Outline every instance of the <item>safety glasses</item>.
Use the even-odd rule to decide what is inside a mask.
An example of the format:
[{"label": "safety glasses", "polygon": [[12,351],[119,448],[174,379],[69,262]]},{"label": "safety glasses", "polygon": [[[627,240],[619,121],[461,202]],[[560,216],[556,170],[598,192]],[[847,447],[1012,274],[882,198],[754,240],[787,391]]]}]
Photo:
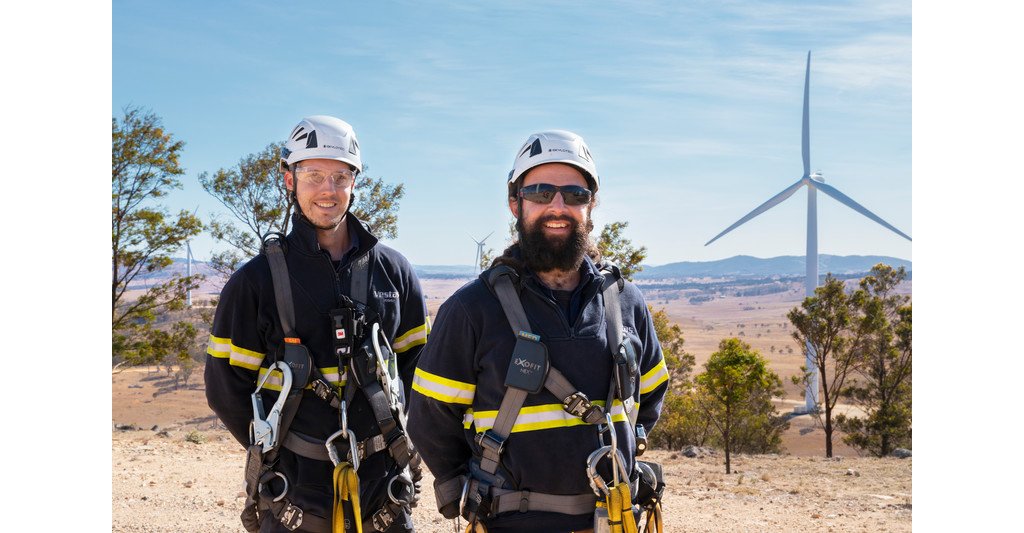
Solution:
[{"label": "safety glasses", "polygon": [[554,198],[555,194],[561,192],[564,204],[568,206],[576,206],[588,204],[591,200],[593,193],[589,189],[577,185],[557,186],[545,183],[540,183],[522,187],[519,191],[519,197],[528,201],[541,204],[549,204]]},{"label": "safety glasses", "polygon": [[345,188],[353,182],[355,175],[351,169],[345,169],[333,172],[328,172],[318,169],[301,167],[295,169],[295,177],[301,181],[316,186],[322,185],[327,179],[331,179],[336,188]]}]

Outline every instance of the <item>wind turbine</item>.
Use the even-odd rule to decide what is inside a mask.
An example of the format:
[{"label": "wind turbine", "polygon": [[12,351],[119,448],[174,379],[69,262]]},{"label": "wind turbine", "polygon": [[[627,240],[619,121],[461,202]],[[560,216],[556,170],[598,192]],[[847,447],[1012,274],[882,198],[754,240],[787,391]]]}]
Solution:
[{"label": "wind turbine", "polygon": [[[816,191],[820,191],[910,241],[910,237],[833,187],[826,184],[820,171],[810,172],[809,136],[809,83],[810,51],[808,51],[803,104],[802,143],[803,176],[795,183],[773,197],[727,228],[705,244],[706,246],[748,221],[787,199],[803,186],[807,186],[807,216],[806,273],[805,288],[807,297],[814,296],[815,289],[818,285],[818,264]],[[805,412],[815,412],[818,408],[819,377],[815,361],[815,354],[809,342],[806,346],[806,366],[811,375],[805,391]]]},{"label": "wind turbine", "polygon": [[482,239],[478,241],[470,235],[471,239],[477,244],[477,249],[475,261],[476,270],[479,275],[482,269],[480,264],[483,256],[483,249],[484,243],[486,239],[493,235],[493,231]]},{"label": "wind turbine", "polygon": [[[186,276],[191,278],[192,272],[193,255],[190,247],[190,239],[186,241],[187,253],[187,269]],[[192,306],[192,291],[190,287],[186,293],[186,306],[191,309]],[[194,210],[193,217],[197,212],[199,207],[197,204],[197,208]]]}]

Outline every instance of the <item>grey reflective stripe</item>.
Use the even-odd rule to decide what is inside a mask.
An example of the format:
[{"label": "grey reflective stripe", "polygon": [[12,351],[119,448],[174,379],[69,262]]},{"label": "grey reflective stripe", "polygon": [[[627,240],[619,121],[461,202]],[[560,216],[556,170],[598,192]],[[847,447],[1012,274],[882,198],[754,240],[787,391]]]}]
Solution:
[{"label": "grey reflective stripe", "polygon": [[283,251],[280,241],[275,237],[264,242],[264,248],[271,270],[276,304],[284,336],[289,337],[296,337],[294,328],[295,320],[295,315],[289,276]]},{"label": "grey reflective stripe", "polygon": [[370,295],[369,290],[371,273],[369,267],[369,262],[372,251],[368,251],[354,260],[351,265],[350,270],[350,289],[349,296],[355,300],[360,301],[368,306],[370,305]]},{"label": "grey reflective stripe", "polygon": [[537,511],[550,512],[571,515],[592,514],[598,498],[592,493],[573,495],[558,495],[532,492],[528,491],[514,491],[492,488],[492,513]]}]

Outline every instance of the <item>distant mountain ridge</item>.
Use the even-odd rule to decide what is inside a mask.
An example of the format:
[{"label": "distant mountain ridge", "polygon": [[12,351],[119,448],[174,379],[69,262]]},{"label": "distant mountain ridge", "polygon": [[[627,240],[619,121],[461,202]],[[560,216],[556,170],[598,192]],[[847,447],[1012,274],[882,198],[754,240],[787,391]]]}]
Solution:
[{"label": "distant mountain ridge", "polygon": [[[717,278],[789,276],[801,276],[805,274],[804,256],[783,256],[768,258],[739,255],[721,260],[701,262],[679,262],[656,266],[644,265],[643,270],[633,277],[638,280],[645,280],[712,277]],[[827,273],[842,275],[857,274],[867,272],[877,263],[885,263],[897,268],[903,265],[910,273],[913,262],[888,256],[849,256],[819,255],[819,272],[823,276]],[[464,279],[476,277],[476,269],[468,265],[412,265],[418,277],[426,279]],[[133,286],[145,281],[167,278],[171,275],[185,275],[187,261],[182,258],[173,258],[173,264],[161,272],[138,276]],[[193,261],[193,272],[211,277],[217,275],[204,261]]]},{"label": "distant mountain ridge", "polygon": [[[753,277],[778,276],[801,276],[806,274],[805,256],[781,256],[770,258],[760,258],[743,255],[739,255],[725,259],[703,262],[679,262],[656,266],[643,265],[643,270],[634,276],[635,279],[655,279],[709,277]],[[876,264],[885,263],[896,268],[903,266],[910,273],[913,262],[888,256],[849,256],[819,255],[819,274],[824,275],[830,273],[842,275],[868,272]]]}]

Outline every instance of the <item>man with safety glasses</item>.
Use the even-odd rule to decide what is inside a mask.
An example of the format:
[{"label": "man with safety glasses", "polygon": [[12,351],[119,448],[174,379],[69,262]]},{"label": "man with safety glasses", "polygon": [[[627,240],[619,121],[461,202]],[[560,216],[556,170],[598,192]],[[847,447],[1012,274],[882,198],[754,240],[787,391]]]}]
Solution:
[{"label": "man with safety glasses", "polygon": [[310,115],[294,127],[281,151],[283,181],[295,204],[290,234],[266,237],[262,253],[237,270],[222,290],[209,342],[205,379],[208,404],[247,451],[245,474],[247,498],[241,520],[248,531],[358,531],[404,532],[413,530],[410,507],[415,503],[419,477],[418,459],[405,432],[405,407],[417,358],[430,329],[421,287],[407,258],[379,242],[351,212],[356,181],[362,168],[361,150],[351,125],[335,117]]},{"label": "man with safety glasses", "polygon": [[[478,531],[567,532],[606,528],[633,516],[632,504],[654,507],[640,480],[656,490],[660,476],[635,458],[646,447],[646,436],[657,422],[668,385],[667,371],[649,311],[638,288],[620,277],[615,266],[601,260],[589,233],[594,229],[591,214],[600,182],[595,163],[583,138],[571,132],[558,130],[532,134],[518,151],[508,179],[508,207],[515,218],[519,239],[478,278],[461,288],[440,307],[434,330],[417,366],[410,405],[409,432],[434,478],[439,511],[449,519],[462,515]],[[613,492],[622,506],[609,510]]]}]

